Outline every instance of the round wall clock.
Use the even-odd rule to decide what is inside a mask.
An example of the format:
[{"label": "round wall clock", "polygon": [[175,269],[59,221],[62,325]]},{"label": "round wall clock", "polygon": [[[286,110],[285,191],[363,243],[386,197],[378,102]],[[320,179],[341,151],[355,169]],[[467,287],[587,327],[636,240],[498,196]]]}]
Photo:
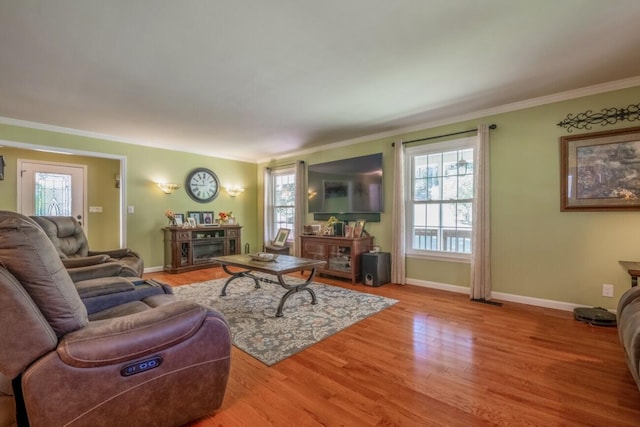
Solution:
[{"label": "round wall clock", "polygon": [[196,168],[190,172],[186,180],[186,191],[191,198],[197,202],[202,203],[206,203],[212,201],[218,196],[220,187],[218,178],[214,172],[206,168]]}]

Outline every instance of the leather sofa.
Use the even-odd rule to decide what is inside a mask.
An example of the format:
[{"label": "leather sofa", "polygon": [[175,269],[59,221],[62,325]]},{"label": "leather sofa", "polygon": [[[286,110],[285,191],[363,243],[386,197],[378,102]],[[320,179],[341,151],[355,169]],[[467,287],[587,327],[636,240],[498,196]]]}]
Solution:
[{"label": "leather sofa", "polygon": [[135,252],[128,248],[102,251],[93,251],[89,249],[89,244],[81,225],[74,217],[66,216],[32,216],[31,218],[42,228],[54,245],[70,274],[74,282],[102,277],[118,276],[133,277],[142,277],[144,266],[142,258]]},{"label": "leather sofa", "polygon": [[16,426],[15,409],[15,402],[11,382],[6,376],[0,374],[0,427],[12,427]]},{"label": "leather sofa", "polygon": [[131,301],[135,301],[152,295],[173,293],[170,286],[151,281],[146,281],[141,278],[143,271],[143,261],[138,254],[128,249],[122,249],[99,252],[89,250],[88,242],[80,223],[74,217],[62,216],[32,216],[31,218],[41,227],[54,245],[76,288],[89,314]]},{"label": "leather sofa", "polygon": [[631,288],[625,292],[618,302],[617,311],[617,322],[619,338],[623,347],[626,361],[632,376],[635,381],[638,388],[640,391],[640,286],[636,286]]},{"label": "leather sofa", "polygon": [[[13,212],[0,211],[0,313],[3,329],[0,350],[0,374],[11,380],[18,425],[43,426],[99,426],[132,425],[176,426],[210,414],[222,405],[230,368],[231,334],[225,319],[219,312],[193,302],[179,301],[169,294],[154,295],[120,305],[89,315],[52,242],[32,219]],[[9,393],[3,393],[2,399],[11,398]]]}]

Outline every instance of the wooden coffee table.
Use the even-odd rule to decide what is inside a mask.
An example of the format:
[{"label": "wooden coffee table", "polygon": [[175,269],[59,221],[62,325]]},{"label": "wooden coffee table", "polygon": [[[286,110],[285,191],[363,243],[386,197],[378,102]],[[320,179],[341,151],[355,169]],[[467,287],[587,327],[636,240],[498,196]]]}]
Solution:
[{"label": "wooden coffee table", "polygon": [[[271,283],[278,284],[287,290],[281,299],[276,312],[276,317],[283,317],[283,305],[289,297],[294,293],[304,290],[309,292],[312,298],[312,304],[317,304],[317,299],[313,290],[307,287],[312,281],[315,275],[316,268],[326,263],[321,260],[316,260],[284,255],[279,255],[275,261],[259,261],[252,259],[250,255],[246,254],[240,254],[212,258],[214,262],[221,264],[225,272],[232,276],[225,282],[220,295],[226,297],[226,287],[234,280],[243,277],[248,277],[253,279],[255,283],[255,288],[260,288],[260,281]],[[293,284],[287,284],[284,279],[284,275],[290,273],[305,270],[311,270],[309,277],[303,283]],[[271,280],[267,278],[255,276],[252,272],[261,272],[276,276],[277,281]],[[228,269],[229,266],[238,267],[245,270],[235,272]]]}]

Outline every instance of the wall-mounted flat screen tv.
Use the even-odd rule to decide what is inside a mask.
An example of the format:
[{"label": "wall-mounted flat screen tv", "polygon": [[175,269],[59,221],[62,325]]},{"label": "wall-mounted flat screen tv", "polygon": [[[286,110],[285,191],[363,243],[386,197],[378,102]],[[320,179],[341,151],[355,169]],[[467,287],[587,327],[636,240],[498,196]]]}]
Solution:
[{"label": "wall-mounted flat screen tv", "polygon": [[383,211],[383,172],[382,153],[374,154],[312,165],[308,166],[308,207],[310,213],[377,213]]}]

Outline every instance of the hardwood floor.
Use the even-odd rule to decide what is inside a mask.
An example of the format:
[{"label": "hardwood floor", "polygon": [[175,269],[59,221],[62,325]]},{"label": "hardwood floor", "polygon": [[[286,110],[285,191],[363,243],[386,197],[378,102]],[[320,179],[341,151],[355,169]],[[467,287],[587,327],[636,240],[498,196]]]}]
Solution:
[{"label": "hardwood floor", "polygon": [[[628,371],[616,328],[591,326],[574,320],[572,313],[505,302],[502,307],[470,302],[468,296],[413,286],[388,285],[374,288],[319,276],[317,281],[398,299],[399,303],[271,367],[266,366],[234,347],[231,372],[223,407],[209,417],[189,424],[193,427],[227,426],[527,426],[640,426],[640,393]],[[173,285],[180,285],[227,276],[219,267],[177,275],[154,273],[146,275]]]}]

